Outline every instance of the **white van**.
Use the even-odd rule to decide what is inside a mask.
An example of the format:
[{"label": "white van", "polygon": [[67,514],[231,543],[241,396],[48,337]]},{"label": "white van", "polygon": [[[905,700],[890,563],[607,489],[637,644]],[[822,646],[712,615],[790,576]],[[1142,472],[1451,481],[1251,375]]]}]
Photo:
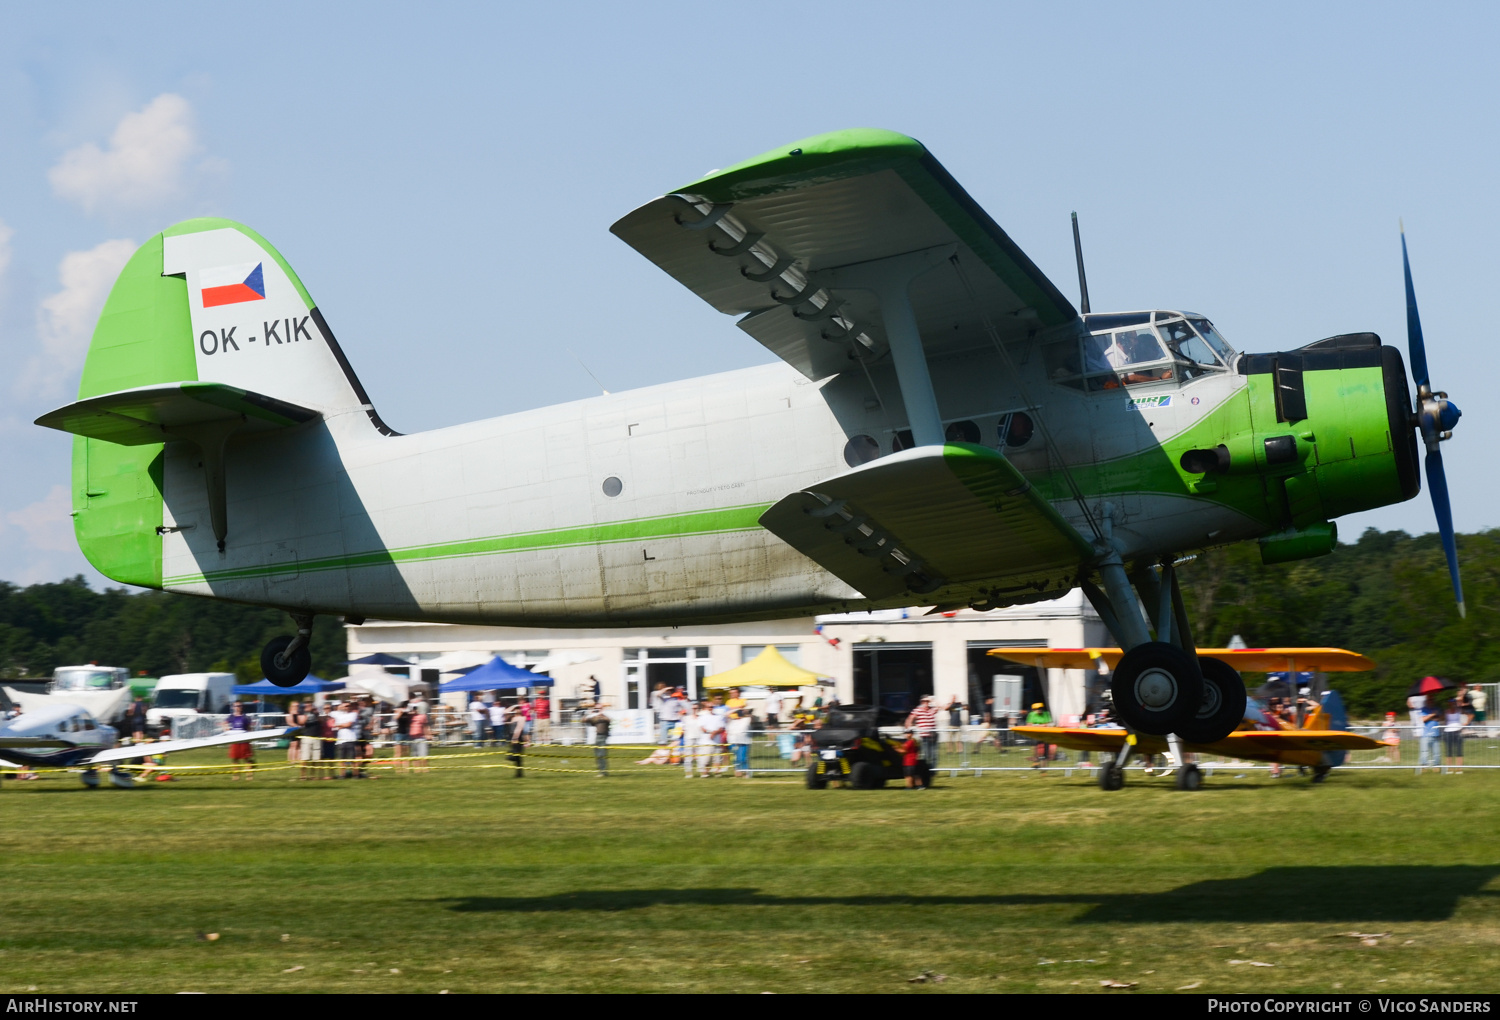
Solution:
[{"label": "white van", "polygon": [[153,694],[151,707],[148,712],[148,727],[156,729],[179,717],[201,714],[228,714],[233,701],[232,689],[237,682],[236,674],[217,672],[170,675],[160,678]]}]

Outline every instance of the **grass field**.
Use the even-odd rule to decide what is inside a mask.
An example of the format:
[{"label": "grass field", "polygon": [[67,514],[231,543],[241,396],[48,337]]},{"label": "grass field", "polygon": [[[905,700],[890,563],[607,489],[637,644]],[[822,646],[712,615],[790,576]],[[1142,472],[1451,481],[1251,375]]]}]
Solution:
[{"label": "grass field", "polygon": [[[5,880],[0,909],[0,991],[838,991],[1098,991],[1102,980],[1134,982],[1145,991],[1491,991],[1500,939],[1500,774],[1337,773],[1327,781],[1216,778],[1195,794],[1134,776],[1124,791],[1105,795],[1085,779],[1021,774],[949,780],[933,791],[806,791],[796,780],[682,780],[680,772],[612,777],[542,774],[518,780],[491,768],[357,782],[291,782],[273,771],[248,784],[215,775],[132,790],[84,790],[71,775],[0,787]],[[909,984],[923,970],[948,975],[943,983]],[[1367,946],[1345,932],[1387,934]]]}]

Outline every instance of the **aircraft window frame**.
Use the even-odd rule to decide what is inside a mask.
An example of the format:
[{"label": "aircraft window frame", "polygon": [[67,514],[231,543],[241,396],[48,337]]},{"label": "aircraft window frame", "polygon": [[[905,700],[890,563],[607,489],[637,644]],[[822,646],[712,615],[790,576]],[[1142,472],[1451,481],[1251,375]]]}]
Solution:
[{"label": "aircraft window frame", "polygon": [[[1087,370],[1085,385],[1090,393],[1152,383],[1171,381],[1174,377],[1174,363],[1160,337],[1149,321],[1137,321],[1132,325],[1118,324],[1107,330],[1088,334],[1084,338],[1084,363]],[[1150,312],[1137,316],[1109,316],[1110,319],[1148,319]],[[1109,342],[1102,344],[1092,343],[1106,338]],[[1147,343],[1155,350],[1143,349]],[[1118,352],[1111,358],[1110,351]]]},{"label": "aircraft window frame", "polygon": [[[1157,331],[1170,354],[1179,366],[1180,374],[1184,382],[1190,381],[1211,371],[1224,371],[1226,367],[1213,349],[1197,332],[1185,316],[1178,313],[1157,313],[1164,316],[1155,323]],[[1188,350],[1194,345],[1201,345],[1201,350],[1194,354]],[[1211,361],[1201,361],[1199,355],[1206,355]],[[1185,336],[1173,335],[1185,331]]]},{"label": "aircraft window frame", "polygon": [[1189,315],[1185,317],[1190,325],[1219,356],[1225,365],[1232,365],[1238,353],[1222,336],[1206,317]]}]

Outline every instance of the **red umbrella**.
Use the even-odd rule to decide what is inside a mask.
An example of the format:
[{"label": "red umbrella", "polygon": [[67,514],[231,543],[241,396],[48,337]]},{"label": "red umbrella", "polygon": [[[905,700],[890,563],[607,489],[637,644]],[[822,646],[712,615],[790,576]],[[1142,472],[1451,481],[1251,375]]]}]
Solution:
[{"label": "red umbrella", "polygon": [[1439,695],[1443,692],[1456,690],[1459,685],[1447,679],[1433,676],[1427,676],[1415,684],[1409,689],[1408,696],[1429,695]]}]

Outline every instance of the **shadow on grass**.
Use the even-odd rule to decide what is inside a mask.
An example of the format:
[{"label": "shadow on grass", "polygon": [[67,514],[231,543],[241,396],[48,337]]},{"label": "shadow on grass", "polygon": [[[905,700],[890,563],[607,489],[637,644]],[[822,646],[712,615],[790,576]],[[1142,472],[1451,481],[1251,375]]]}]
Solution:
[{"label": "shadow on grass", "polygon": [[1246,877],[1200,881],[1159,893],[1029,893],[984,895],[862,895],[778,896],[753,888],[639,889],[581,891],[538,897],[468,897],[437,900],[457,912],[539,913],[580,911],[615,912],[659,906],[768,907],[789,906],[912,907],[935,906],[1044,906],[1074,904],[1091,906],[1073,923],[1280,922],[1366,923],[1436,921],[1451,918],[1461,897],[1500,895],[1483,888],[1500,873],[1500,866],[1409,865],[1405,866],[1304,866],[1271,868]]}]

